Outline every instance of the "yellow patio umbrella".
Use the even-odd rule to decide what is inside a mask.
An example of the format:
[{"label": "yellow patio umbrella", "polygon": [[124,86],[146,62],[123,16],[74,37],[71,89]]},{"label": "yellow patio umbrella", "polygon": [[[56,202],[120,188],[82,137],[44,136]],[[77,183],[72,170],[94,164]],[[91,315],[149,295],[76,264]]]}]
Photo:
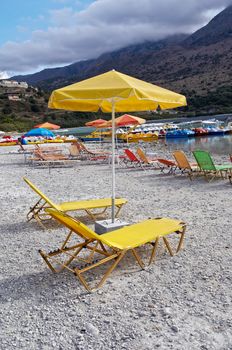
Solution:
[{"label": "yellow patio umbrella", "polygon": [[115,112],[125,112],[140,111],[155,110],[159,107],[161,109],[169,109],[187,105],[185,96],[173,92],[113,70],[91,78],[53,91],[50,97],[48,105],[49,108],[77,111],[96,112],[100,110],[104,112],[112,112],[112,222],[114,222],[115,212],[115,151]]}]

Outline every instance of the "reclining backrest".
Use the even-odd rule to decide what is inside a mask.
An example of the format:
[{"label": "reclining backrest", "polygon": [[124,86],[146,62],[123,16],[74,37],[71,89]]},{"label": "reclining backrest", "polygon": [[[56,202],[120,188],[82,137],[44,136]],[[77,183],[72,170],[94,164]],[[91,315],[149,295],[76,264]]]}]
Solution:
[{"label": "reclining backrest", "polygon": [[76,142],[78,147],[81,151],[88,152],[87,148],[86,147],[83,142],[82,142],[78,140]]},{"label": "reclining backrest", "polygon": [[173,155],[177,163],[179,168],[184,169],[190,169],[191,171],[191,166],[184,152],[179,150],[173,152]]},{"label": "reclining backrest", "polygon": [[74,144],[80,153],[86,153],[93,154],[93,152],[92,152],[86,148],[86,147],[83,142],[82,142],[78,140],[77,140],[73,142],[73,146]]},{"label": "reclining backrest", "polygon": [[69,151],[71,156],[78,156],[80,153],[79,149],[75,146],[77,145],[71,144],[70,148],[69,146]]},{"label": "reclining backrest", "polygon": [[147,165],[149,162],[149,161],[147,157],[141,148],[138,148],[137,151],[137,153],[142,162],[146,163]]},{"label": "reclining backrest", "polygon": [[52,207],[57,210],[59,210],[59,207],[53,202],[37,188],[32,182],[25,177],[23,179],[40,197]]},{"label": "reclining backrest", "polygon": [[99,239],[99,235],[95,233],[95,232],[85,225],[75,218],[72,217],[62,212],[53,209],[47,208],[49,209],[44,210],[55,219],[68,228],[72,231],[75,232],[81,236],[86,239]]},{"label": "reclining backrest", "polygon": [[140,160],[136,157],[134,153],[128,149],[124,149],[124,151],[129,159],[130,159],[130,161],[140,162]]},{"label": "reclining backrest", "polygon": [[205,151],[201,150],[197,150],[192,152],[199,166],[202,170],[211,171],[215,171],[216,169],[212,159],[209,153]]}]

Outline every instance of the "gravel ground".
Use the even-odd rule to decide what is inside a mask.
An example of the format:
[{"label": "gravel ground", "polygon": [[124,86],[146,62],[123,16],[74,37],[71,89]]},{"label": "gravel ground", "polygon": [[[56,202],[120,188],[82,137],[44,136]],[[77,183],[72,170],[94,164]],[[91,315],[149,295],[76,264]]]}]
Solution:
[{"label": "gravel ground", "polygon": [[[122,211],[121,218],[130,222],[136,222],[149,217],[163,216],[180,219],[187,223],[187,229],[184,249],[177,255],[172,258],[160,247],[156,261],[147,271],[141,271],[129,254],[120,264],[107,281],[103,288],[92,294],[87,293],[77,279],[67,271],[54,275],[46,266],[38,253],[39,249],[49,250],[56,248],[64,236],[64,229],[54,223],[49,225],[49,230],[44,230],[35,222],[26,223],[26,214],[30,205],[37,200],[37,196],[21,179],[25,175],[56,202],[110,196],[111,188],[110,169],[108,165],[88,165],[78,164],[72,168],[60,168],[51,170],[31,168],[24,164],[23,155],[7,154],[9,148],[0,147],[1,187],[0,195],[1,211],[1,220],[0,227],[1,237],[0,316],[0,350],[23,349],[32,350],[71,349],[131,349],[135,350],[162,349],[221,350],[232,349],[231,288],[231,201],[232,187],[227,180],[218,180],[208,183],[202,178],[198,178],[191,182],[185,176],[167,176],[153,170],[148,171],[117,169],[117,196],[127,197],[128,203]],[[167,150],[158,145],[158,156],[167,155]],[[226,156],[216,160],[228,160]],[[98,269],[94,277],[100,276]]]}]

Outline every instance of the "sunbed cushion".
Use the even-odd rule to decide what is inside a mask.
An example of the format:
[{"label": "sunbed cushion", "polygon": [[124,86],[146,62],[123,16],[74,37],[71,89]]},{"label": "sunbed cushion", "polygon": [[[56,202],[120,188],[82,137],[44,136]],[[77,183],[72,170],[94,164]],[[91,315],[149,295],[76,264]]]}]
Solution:
[{"label": "sunbed cushion", "polygon": [[[65,212],[79,210],[102,208],[107,207],[112,205],[112,199],[110,198],[105,198],[101,199],[98,199],[84,200],[69,202],[63,202],[57,205],[55,205],[59,208],[58,210]],[[127,200],[123,198],[116,198],[115,201],[115,205],[121,205],[127,203]]]},{"label": "sunbed cushion", "polygon": [[137,247],[148,242],[154,241],[156,238],[164,236],[176,231],[182,230],[182,225],[180,221],[172,219],[164,218],[158,219],[151,219],[129,226],[124,227],[115,231],[110,232],[102,235],[101,237],[101,241],[112,247],[120,249],[128,249]]}]

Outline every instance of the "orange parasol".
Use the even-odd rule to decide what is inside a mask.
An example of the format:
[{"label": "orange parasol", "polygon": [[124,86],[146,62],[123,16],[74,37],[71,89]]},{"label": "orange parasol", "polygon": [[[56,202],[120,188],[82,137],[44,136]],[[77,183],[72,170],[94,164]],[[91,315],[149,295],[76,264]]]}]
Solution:
[{"label": "orange parasol", "polygon": [[89,126],[98,127],[105,123],[107,123],[107,121],[103,119],[99,119],[85,123],[86,126]]},{"label": "orange parasol", "polygon": [[55,130],[60,129],[60,126],[58,125],[47,122],[44,123],[40,124],[39,124],[34,127],[35,128],[45,128],[51,130]]},{"label": "orange parasol", "polygon": [[[134,125],[139,125],[145,123],[146,121],[145,119],[138,117],[127,114],[125,114],[117,118],[115,118],[115,126],[121,127],[119,126]],[[112,125],[112,120],[108,121],[101,125],[103,127],[111,127]]]}]

